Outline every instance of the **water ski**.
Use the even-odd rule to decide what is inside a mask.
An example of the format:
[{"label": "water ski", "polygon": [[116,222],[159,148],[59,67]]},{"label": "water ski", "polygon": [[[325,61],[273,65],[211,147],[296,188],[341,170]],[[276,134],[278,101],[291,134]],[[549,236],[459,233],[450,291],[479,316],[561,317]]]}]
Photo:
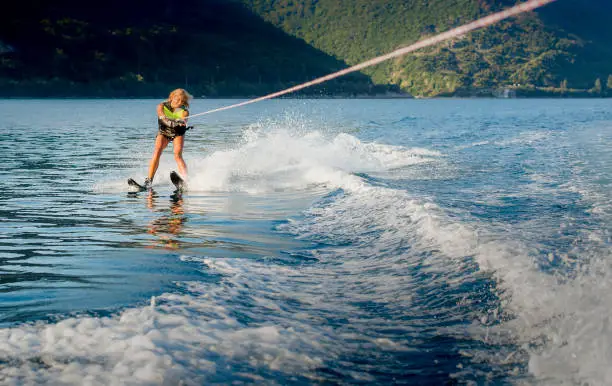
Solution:
[{"label": "water ski", "polygon": [[140,191],[144,191],[148,189],[144,186],[135,181],[133,178],[129,178],[127,182],[128,182],[128,185],[137,189]]},{"label": "water ski", "polygon": [[183,191],[184,189],[184,180],[180,177],[176,171],[172,171],[170,174],[170,178],[172,182],[176,188],[177,191]]}]

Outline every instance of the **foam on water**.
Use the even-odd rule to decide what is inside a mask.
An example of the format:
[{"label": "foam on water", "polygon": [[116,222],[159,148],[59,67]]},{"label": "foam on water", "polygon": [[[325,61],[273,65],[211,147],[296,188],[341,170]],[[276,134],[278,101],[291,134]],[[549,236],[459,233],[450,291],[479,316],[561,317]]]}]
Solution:
[{"label": "foam on water", "polygon": [[[446,335],[477,340],[498,351],[474,347],[461,350],[473,362],[483,361],[492,366],[526,367],[533,377],[517,378],[527,383],[604,385],[612,383],[611,363],[612,272],[609,260],[610,234],[601,229],[584,229],[579,240],[566,251],[579,261],[576,271],[557,274],[542,269],[540,245],[532,244],[533,235],[521,235],[523,223],[513,229],[470,217],[467,213],[450,212],[433,198],[417,197],[406,191],[370,184],[358,173],[383,173],[397,168],[446,163],[445,156],[437,151],[364,142],[349,134],[327,134],[320,130],[297,130],[286,125],[257,125],[246,131],[238,147],[213,151],[204,157],[188,157],[191,191],[236,191],[258,194],[279,191],[297,191],[321,185],[330,193],[302,215],[278,226],[278,230],[323,245],[309,256],[317,263],[291,267],[248,259],[229,259],[184,255],[181,259],[216,277],[216,281],[180,283],[182,294],[167,293],[156,297],[151,306],[133,307],[109,318],[81,317],[48,324],[24,325],[0,330],[0,361],[0,381],[7,384],[45,382],[107,384],[124,383],[143,384],[224,382],[235,379],[253,383],[262,379],[326,381],[317,369],[337,360],[335,370],[355,381],[372,381],[371,375],[354,371],[351,366],[339,363],[344,354],[370,348],[372,354],[416,351],[415,335]],[[549,195],[564,189],[579,193],[592,210],[594,224],[610,223],[609,194],[577,177],[561,187],[549,186],[550,176],[533,173],[533,183],[518,193],[531,194],[545,186]],[[483,273],[495,281],[488,290],[496,299],[493,305],[481,306],[480,294],[469,293],[469,285],[483,280]],[[553,134],[533,132],[495,143],[499,146],[545,143]],[[399,318],[374,319],[363,304],[374,304]],[[350,326],[332,331],[333,315],[351,315]],[[406,325],[400,316],[409,316],[427,326],[421,331],[418,324]],[[167,176],[173,161],[164,160],[159,173]],[[470,379],[472,369],[457,370],[455,377]],[[439,303],[440,294],[447,294],[446,302]],[[100,188],[112,190],[114,181]],[[395,328],[401,335],[386,333]],[[437,320],[423,317],[433,313]],[[520,370],[507,372],[518,376]]]},{"label": "foam on water", "polygon": [[[222,381],[227,379],[248,381],[250,376],[264,368],[276,375],[299,373],[304,374],[321,363],[323,355],[320,344],[309,340],[319,334],[306,332],[303,324],[298,332],[291,327],[273,324],[250,328],[243,325],[222,304],[231,300],[239,292],[223,293],[229,289],[223,285],[205,286],[200,283],[184,283],[191,291],[190,295],[163,294],[155,299],[156,306],[131,309],[110,318],[71,318],[55,324],[26,326],[0,330],[1,341],[0,350],[4,361],[11,366],[0,366],[0,379],[5,384],[54,383],[79,384],[202,384],[208,381]],[[244,369],[245,375],[235,375],[240,368]]]},{"label": "foam on water", "polygon": [[[370,142],[366,144],[350,134],[329,134],[316,130],[309,130],[303,124],[290,119],[277,123],[266,122],[254,125],[246,129],[236,148],[213,150],[211,154],[204,156],[186,152],[184,156],[189,170],[189,191],[194,192],[244,192],[255,194],[285,190],[300,190],[315,186],[328,185],[332,187],[360,182],[352,177],[352,173],[373,172],[381,172],[433,161],[442,156],[439,152],[421,148],[410,148]],[[119,179],[115,176],[108,176],[94,184],[93,190],[97,193],[123,191],[128,189],[124,179],[135,176],[138,181],[143,171],[133,169]],[[177,169],[169,147],[163,155],[154,182],[154,186],[169,185],[169,172]]]},{"label": "foam on water", "polygon": [[[612,380],[606,364],[612,360],[612,352],[608,349],[612,336],[609,326],[612,278],[609,262],[610,235],[604,229],[585,230],[580,243],[570,253],[582,262],[580,271],[561,275],[553,275],[542,270],[539,260],[540,251],[537,245],[527,244],[533,239],[527,235],[522,239],[484,223],[456,221],[433,202],[418,200],[403,192],[369,186],[344,176],[332,177],[328,174],[323,180],[346,192],[325,206],[312,208],[305,220],[293,221],[280,228],[301,237],[338,242],[349,240],[355,249],[342,249],[343,265],[350,265],[351,256],[380,256],[393,245],[407,244],[420,251],[441,251],[428,257],[432,267],[448,272],[448,265],[459,269],[468,256],[475,260],[482,271],[490,271],[497,279],[501,309],[507,315],[501,319],[498,313],[483,316],[473,327],[473,335],[487,341],[518,345],[517,358],[524,353],[529,354],[529,370],[538,380],[576,383],[609,384]],[[553,137],[552,132],[526,132],[515,138],[495,142],[500,146],[529,144],[547,146],[546,140]],[[599,193],[601,185],[596,188],[567,188],[580,193],[595,211],[604,212],[610,201],[609,194]],[[354,169],[380,171],[375,163],[344,162],[348,158],[338,157],[331,162],[322,155],[325,166],[333,165],[344,171]],[[525,195],[544,194],[541,187],[545,185],[549,195],[560,191],[547,185],[552,181],[546,176],[533,174],[534,185],[527,185]],[[352,149],[347,142],[337,139],[322,148],[332,146],[335,156],[342,153],[346,157]],[[610,216],[593,219],[598,224],[606,224]],[[440,156],[426,151],[420,154]],[[364,261],[359,260],[354,264],[362,265]]]},{"label": "foam on water", "polygon": [[577,227],[577,233],[567,252],[576,268],[571,273],[571,279],[566,277],[559,286],[562,291],[554,303],[546,306],[556,316],[537,329],[544,342],[533,348],[528,369],[550,384],[576,384],[607,385],[612,383],[612,372],[609,366],[612,361],[612,330],[610,323],[612,316],[612,227],[611,195],[610,164],[612,157],[609,124],[602,127],[595,125],[583,129],[570,139],[574,149],[568,162],[570,173],[560,189],[579,194],[580,201],[588,215],[588,221],[580,226],[576,226],[577,220],[570,218],[565,227]]},{"label": "foam on water", "polygon": [[280,190],[296,190],[305,189],[315,185],[328,185],[332,187],[361,183],[351,175],[355,173],[383,171],[432,161],[441,156],[439,152],[418,148],[413,149],[397,146],[374,143],[365,143],[348,134],[326,135],[319,131],[304,132],[285,127],[265,129],[256,126],[245,131],[242,145],[238,149],[220,150],[202,159],[193,159],[189,161],[190,172],[189,189],[195,191],[241,191],[257,194]]},{"label": "foam on water", "polygon": [[[503,259],[496,258],[492,265],[501,287],[509,289],[511,318],[477,332],[482,326],[475,325],[473,332],[489,342],[515,342],[518,350],[497,359],[501,365],[509,358],[527,354],[528,369],[538,383],[572,385],[576,384],[607,385],[612,383],[612,374],[608,368],[612,358],[612,331],[609,327],[612,283],[610,220],[612,220],[610,186],[611,139],[606,128],[594,126],[574,130],[569,136],[564,132],[528,136],[530,145],[540,154],[553,153],[551,157],[528,176],[532,182],[512,193],[512,197],[547,200],[564,209],[557,214],[557,220],[544,213],[526,222],[496,226],[498,238],[502,235],[502,245],[508,245],[503,236],[519,247],[514,253],[507,253]],[[515,262],[524,260],[521,256],[532,256],[537,267],[533,272],[525,274],[525,266]],[[495,361],[490,355],[478,356],[479,360]],[[503,145],[517,144],[516,140],[506,140]],[[577,196],[575,203],[570,203],[568,197]],[[550,248],[551,240],[557,247]],[[528,164],[530,169],[538,165]]]},{"label": "foam on water", "polygon": [[[503,234],[496,234],[485,224],[469,224],[453,219],[433,202],[415,199],[407,193],[389,189],[369,186],[349,172],[370,171],[376,172],[401,166],[435,160],[439,161],[440,153],[425,150],[391,149],[378,145],[365,144],[344,133],[328,141],[319,133],[311,133],[295,137],[284,131],[250,133],[247,145],[239,150],[244,159],[237,162],[236,152],[223,153],[231,159],[229,163],[215,162],[222,167],[223,173],[248,170],[265,177],[255,180],[261,182],[266,180],[266,170],[273,175],[291,165],[293,177],[287,185],[293,188],[302,188],[311,183],[327,185],[345,192],[324,206],[311,208],[305,220],[292,221],[280,228],[299,237],[335,243],[349,243],[352,247],[342,249],[342,266],[355,272],[365,269],[363,258],[385,255],[386,251],[405,245],[422,252],[437,251],[441,253],[427,254],[425,259],[430,269],[439,270],[446,276],[453,270],[463,272],[465,276],[453,279],[459,282],[471,279],[465,268],[466,258],[474,259],[481,269],[494,273],[502,289],[499,293],[505,312],[510,312],[525,323],[504,324],[504,328],[514,328],[528,340],[532,335],[523,331],[546,321],[560,313],[556,303],[565,301],[563,293],[568,289],[559,286],[556,279],[540,270],[534,258],[535,251],[518,241],[505,238]],[[371,275],[372,285],[378,289],[378,293],[399,293],[400,288],[387,288],[393,282],[390,275]],[[529,133],[507,143],[540,141],[546,135]],[[280,143],[289,144],[286,149],[279,148]],[[393,262],[389,260],[379,263],[384,266]],[[483,320],[490,324],[487,314]],[[275,176],[274,182],[282,181]]]},{"label": "foam on water", "polygon": [[[421,202],[399,192],[365,186],[350,190],[351,194],[341,198],[322,208],[312,208],[308,220],[287,224],[286,229],[301,237],[316,238],[323,237],[348,242],[360,250],[343,251],[343,259],[355,256],[383,256],[385,251],[395,245],[407,244],[421,251],[438,251],[427,258],[430,267],[447,276],[452,269],[464,272],[463,276],[454,279],[460,282],[470,280],[465,258],[472,257],[481,270],[491,272],[496,279],[501,307],[476,319],[471,329],[473,336],[488,344],[511,345],[516,346],[499,359],[499,353],[483,357],[477,352],[464,351],[468,356],[502,366],[529,354],[528,368],[538,381],[548,384],[553,381],[562,384],[585,383],[603,385],[612,383],[612,374],[608,365],[612,359],[612,330],[609,322],[612,318],[612,270],[610,264],[610,240],[591,232],[570,252],[586,262],[581,271],[568,276],[554,276],[541,270],[536,257],[540,254],[537,249],[502,233],[497,233],[485,224],[456,222],[433,203]],[[445,333],[460,334],[460,329],[445,329]],[[364,261],[358,260],[354,265],[362,265]]]},{"label": "foam on water", "polygon": [[[325,319],[342,309],[344,314],[357,316],[361,313],[338,295],[345,292],[355,301],[369,299],[363,293],[363,286],[375,291],[376,296],[393,297],[397,304],[410,305],[410,296],[398,296],[406,279],[398,278],[381,281],[379,276],[362,275],[363,281],[356,287],[349,278],[338,280],[338,271],[320,268],[294,269],[242,259],[203,258],[196,256],[183,256],[183,261],[201,264],[206,272],[222,275],[220,281],[209,283],[193,282],[176,284],[184,288],[183,295],[167,293],[155,297],[150,306],[131,308],[111,317],[84,316],[66,319],[57,323],[40,323],[0,329],[0,359],[7,365],[0,366],[0,380],[6,384],[50,383],[86,384],[199,384],[241,379],[246,382],[261,380],[261,376],[283,383],[285,379],[325,380],[317,370],[324,363],[336,360],[344,352],[354,352],[361,347],[373,347],[382,352],[410,351],[409,345],[375,334],[362,335],[349,329],[343,334],[331,334]],[[296,133],[286,129],[261,130],[257,128],[247,131],[240,146],[235,149],[215,151],[203,158],[190,158],[190,191],[240,191],[254,194],[284,190],[297,191],[313,185],[354,190],[361,190],[366,182],[352,173],[385,170],[436,161],[441,155],[434,151],[363,142],[348,134],[325,135],[320,132]],[[257,304],[245,323],[230,306],[243,302]],[[362,381],[373,380],[368,374],[354,371],[349,364],[343,371],[345,376]],[[112,191],[120,187],[117,179],[97,184],[98,192]],[[169,170],[171,163],[166,159],[159,169],[161,174]],[[320,288],[329,288],[334,295],[328,301]],[[363,266],[347,264],[354,273],[363,271]],[[296,310],[279,308],[286,303],[299,305]]]}]

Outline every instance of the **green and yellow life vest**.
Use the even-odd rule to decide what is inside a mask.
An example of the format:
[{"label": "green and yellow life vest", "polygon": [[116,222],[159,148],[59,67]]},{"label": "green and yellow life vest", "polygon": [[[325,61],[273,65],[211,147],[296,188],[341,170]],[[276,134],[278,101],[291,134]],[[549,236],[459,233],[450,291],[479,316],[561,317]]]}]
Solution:
[{"label": "green and yellow life vest", "polygon": [[180,119],[184,119],[183,114],[183,112],[187,112],[188,115],[188,111],[185,105],[177,108],[173,110],[171,107],[169,102],[165,102],[164,104],[163,102],[163,111],[165,116],[170,119],[176,120]]}]

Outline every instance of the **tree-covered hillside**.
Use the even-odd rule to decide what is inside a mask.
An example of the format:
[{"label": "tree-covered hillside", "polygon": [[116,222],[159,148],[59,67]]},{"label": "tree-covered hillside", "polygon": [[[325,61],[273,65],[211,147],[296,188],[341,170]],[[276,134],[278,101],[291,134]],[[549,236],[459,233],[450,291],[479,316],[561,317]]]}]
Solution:
[{"label": "tree-covered hillside", "polygon": [[[5,8],[0,14],[0,96],[164,96],[173,87],[185,87],[196,96],[242,96],[259,95],[284,88],[346,67],[345,63],[321,52],[265,22],[237,1],[217,0],[184,0],[180,1],[150,0],[80,2],[67,0],[20,0],[18,9]],[[385,92],[390,87],[375,87],[366,75],[356,74],[306,91],[315,95],[348,95]]]},{"label": "tree-covered hillside", "polygon": [[[593,95],[606,95],[608,86],[612,89],[612,48],[609,44],[612,28],[607,19],[612,9],[612,2],[605,0],[560,0],[539,10],[431,48],[363,71],[380,84],[396,84],[415,95],[425,96],[488,93],[501,88],[512,88],[524,94]],[[421,39],[463,24],[520,2],[511,0],[249,0],[244,2],[267,21],[318,49],[350,64],[355,64],[364,60],[410,44]]]},{"label": "tree-covered hillside", "polygon": [[[150,0],[78,2],[74,0],[22,0],[4,6],[0,16],[0,96],[161,96],[173,87],[185,87],[197,96],[239,96],[260,95],[312,79],[391,51],[525,0],[181,0]],[[487,95],[505,89],[524,95],[612,96],[612,27],[607,20],[612,10],[612,0],[560,0],[541,9],[450,41],[307,90],[310,95],[339,95],[372,94],[401,89],[418,96],[457,95]]]}]

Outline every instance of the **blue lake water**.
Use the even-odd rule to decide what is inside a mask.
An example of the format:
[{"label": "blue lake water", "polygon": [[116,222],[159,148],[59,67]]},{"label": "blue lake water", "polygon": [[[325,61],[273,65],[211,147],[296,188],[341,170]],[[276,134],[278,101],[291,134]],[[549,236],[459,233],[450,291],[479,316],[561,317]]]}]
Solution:
[{"label": "blue lake water", "polygon": [[[611,268],[612,194],[612,106],[608,100],[275,100],[193,119],[194,129],[187,133],[184,156],[189,169],[189,189],[181,196],[174,196],[168,174],[175,169],[171,146],[164,152],[152,192],[130,193],[126,178],[144,179],[156,131],[155,100],[1,100],[0,181],[0,384],[198,385],[216,383],[307,384],[578,384],[603,385],[612,383],[612,272]],[[227,100],[194,100],[193,114],[236,102]]]}]

